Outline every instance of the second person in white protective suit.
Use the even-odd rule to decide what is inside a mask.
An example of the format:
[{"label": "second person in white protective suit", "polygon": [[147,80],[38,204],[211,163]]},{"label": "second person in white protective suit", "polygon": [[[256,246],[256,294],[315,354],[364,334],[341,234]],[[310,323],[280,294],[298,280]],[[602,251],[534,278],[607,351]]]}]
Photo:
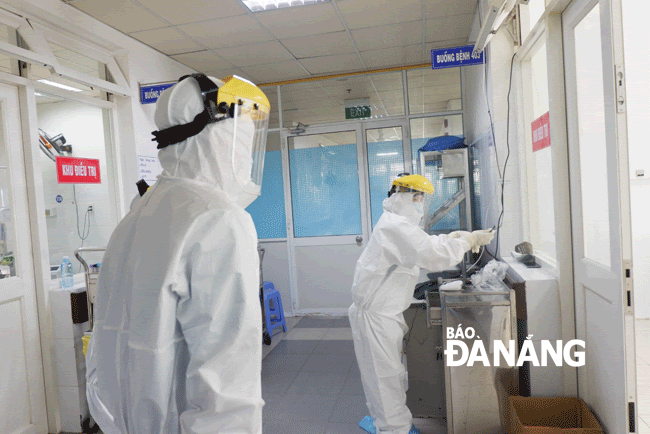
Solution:
[{"label": "second person in white protective suit", "polygon": [[394,182],[388,198],[383,201],[384,211],[373,231],[367,246],[357,263],[352,290],[353,303],[349,309],[349,316],[357,361],[360,369],[362,383],[370,415],[358,424],[368,432],[382,434],[404,434],[418,432],[412,425],[412,415],[406,405],[405,370],[401,360],[403,338],[408,329],[402,313],[412,304],[414,289],[422,267],[433,272],[448,269],[458,264],[469,249],[475,250],[491,241],[494,235],[491,231],[458,232],[448,235],[428,235],[420,226],[423,216],[423,195],[433,193],[433,185],[421,175],[408,175],[397,178]]},{"label": "second person in white protective suit", "polygon": [[264,93],[252,83],[234,76],[221,80],[197,74],[183,78],[162,94],[156,106],[155,121],[160,131],[155,132],[163,172],[154,185],[132,204],[131,210],[114,231],[106,249],[98,284],[94,327],[87,355],[87,396],[91,414],[105,434],[261,434],[262,428],[261,363],[262,328],[259,295],[259,263],[256,232],[252,219],[245,209],[260,193],[262,170],[270,105]]}]

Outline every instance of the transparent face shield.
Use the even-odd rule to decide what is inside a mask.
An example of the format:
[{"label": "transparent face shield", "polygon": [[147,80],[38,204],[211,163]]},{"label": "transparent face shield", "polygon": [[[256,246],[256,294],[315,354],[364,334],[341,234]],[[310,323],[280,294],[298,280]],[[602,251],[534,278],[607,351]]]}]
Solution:
[{"label": "transparent face shield", "polygon": [[232,157],[233,171],[238,182],[249,194],[260,194],[262,181],[269,115],[263,108],[255,108],[254,104],[245,103],[241,105],[235,105],[233,121],[233,152]]}]

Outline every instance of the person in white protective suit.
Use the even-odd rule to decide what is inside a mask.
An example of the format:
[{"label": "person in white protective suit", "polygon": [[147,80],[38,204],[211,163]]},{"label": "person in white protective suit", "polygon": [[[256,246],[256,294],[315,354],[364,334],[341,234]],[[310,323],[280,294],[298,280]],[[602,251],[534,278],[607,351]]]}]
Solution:
[{"label": "person in white protective suit", "polygon": [[91,414],[105,434],[196,434],[200,433],[261,434],[262,428],[261,363],[262,328],[259,295],[259,264],[256,229],[245,208],[259,195],[270,105],[264,93],[252,83],[234,76],[219,80],[199,73],[183,78],[160,96],[155,113],[155,122],[160,131],[154,132],[163,171],[157,182],[132,205],[132,209],[116,228],[107,246],[98,283],[94,326],[87,355],[87,396]]},{"label": "person in white protective suit", "polygon": [[357,262],[352,289],[353,304],[349,307],[349,316],[357,361],[360,369],[362,383],[370,415],[365,417],[358,425],[370,433],[388,434],[405,434],[419,432],[412,424],[412,416],[406,404],[405,369],[401,361],[403,338],[408,329],[402,313],[412,304],[414,289],[422,267],[433,272],[445,270],[458,264],[469,249],[476,251],[491,241],[494,235],[491,231],[457,232],[449,235],[429,235],[419,226],[422,222],[425,196],[433,193],[433,185],[421,175],[408,175],[396,178],[388,197],[383,203],[384,211],[373,231],[366,248]]}]

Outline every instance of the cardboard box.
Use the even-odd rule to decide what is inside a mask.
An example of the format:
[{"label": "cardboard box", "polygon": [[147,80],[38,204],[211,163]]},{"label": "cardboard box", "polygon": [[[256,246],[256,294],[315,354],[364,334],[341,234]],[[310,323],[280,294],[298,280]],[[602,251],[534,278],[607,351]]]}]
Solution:
[{"label": "cardboard box", "polygon": [[510,425],[508,432],[510,434],[605,434],[603,429],[593,413],[581,399],[565,397],[549,398],[535,398],[510,396],[510,410],[511,416],[508,421]]}]

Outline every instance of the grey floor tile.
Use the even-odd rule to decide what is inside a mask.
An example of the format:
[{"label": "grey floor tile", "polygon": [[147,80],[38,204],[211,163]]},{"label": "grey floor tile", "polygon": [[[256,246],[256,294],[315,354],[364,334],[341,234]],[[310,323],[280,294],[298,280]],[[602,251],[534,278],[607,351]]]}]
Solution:
[{"label": "grey floor tile", "polygon": [[349,353],[354,354],[354,346],[353,341],[345,340],[321,340],[317,345],[313,351],[314,354],[334,354]]},{"label": "grey floor tile", "polygon": [[358,423],[329,423],[325,432],[325,434],[362,434],[366,432],[359,427]]},{"label": "grey floor tile", "polygon": [[329,418],[329,422],[346,423],[352,423],[359,422],[364,416],[368,415],[368,410],[363,396],[355,395],[340,395]]},{"label": "grey floor tile", "polygon": [[268,371],[262,370],[262,385],[271,385],[289,383],[290,385],[299,373],[299,371],[286,371],[276,370]]},{"label": "grey floor tile", "polygon": [[354,354],[312,354],[301,369],[302,372],[331,372],[348,373],[354,361]]},{"label": "grey floor tile", "polygon": [[320,341],[316,340],[281,340],[276,346],[273,350],[273,354],[311,354],[316,348]]},{"label": "grey floor tile", "polygon": [[343,373],[317,372],[301,372],[293,382],[290,387],[286,392],[288,394],[300,394],[323,395],[338,395],[341,391],[347,376]]},{"label": "grey floor tile", "polygon": [[332,328],[350,328],[350,324],[349,319],[346,315],[345,317],[337,317],[332,319],[332,322],[330,326]]},{"label": "grey floor tile", "polygon": [[265,401],[268,402],[281,399],[286,393],[292,383],[288,382],[281,383],[269,384],[262,381],[262,396]]},{"label": "grey floor tile", "polygon": [[275,420],[271,419],[266,421],[263,427],[263,434],[324,434],[327,427],[327,424],[323,422],[288,421],[284,420]]},{"label": "grey floor tile", "polygon": [[364,392],[360,374],[356,372],[350,371],[347,376],[343,387],[341,391],[341,395],[364,395]]},{"label": "grey floor tile", "polygon": [[296,324],[295,328],[327,328],[331,327],[332,322],[332,318],[328,317],[305,316]]},{"label": "grey floor tile", "polygon": [[358,364],[356,358],[353,361],[350,372],[354,372],[355,373],[360,374],[360,372]]},{"label": "grey floor tile", "polygon": [[270,353],[262,362],[262,372],[267,371],[300,371],[303,366],[310,356],[307,354],[278,354]]},{"label": "grey floor tile", "polygon": [[441,418],[432,418],[428,419],[420,418],[413,418],[413,424],[420,430],[420,434],[447,434],[447,429],[446,420]]},{"label": "grey floor tile", "polygon": [[278,403],[273,414],[268,416],[272,419],[288,421],[319,422],[325,423],[332,411],[337,399],[337,395],[310,395],[286,394]]}]

